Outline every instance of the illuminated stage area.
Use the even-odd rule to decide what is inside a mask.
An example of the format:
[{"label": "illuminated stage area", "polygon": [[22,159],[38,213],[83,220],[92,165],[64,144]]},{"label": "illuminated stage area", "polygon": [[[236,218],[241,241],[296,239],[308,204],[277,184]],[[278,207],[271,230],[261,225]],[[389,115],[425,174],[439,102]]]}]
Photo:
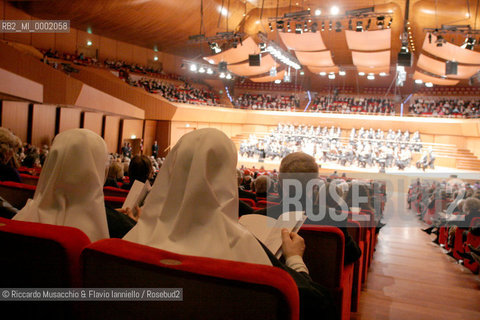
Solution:
[{"label": "illuminated stage area", "polygon": [[[419,178],[446,179],[455,176],[460,179],[471,181],[480,180],[480,171],[471,171],[439,166],[435,166],[435,170],[429,168],[424,171],[416,168],[414,163],[409,167],[404,170],[400,170],[396,167],[386,168],[385,173],[379,172],[379,167],[369,167],[363,168],[355,165],[347,166],[342,166],[339,164],[331,162],[322,163],[317,161],[320,166],[319,170],[321,175],[331,175],[335,170],[340,177],[342,173],[346,173],[347,177],[363,178],[368,179],[375,178],[384,179],[390,176],[402,176],[406,177],[408,181]],[[253,158],[241,157],[239,154],[238,159],[238,168],[242,165],[248,168],[254,167],[258,169],[262,167],[266,170],[279,170],[280,163],[280,159],[276,158],[276,160],[266,159],[262,162],[259,162],[257,157]]]}]

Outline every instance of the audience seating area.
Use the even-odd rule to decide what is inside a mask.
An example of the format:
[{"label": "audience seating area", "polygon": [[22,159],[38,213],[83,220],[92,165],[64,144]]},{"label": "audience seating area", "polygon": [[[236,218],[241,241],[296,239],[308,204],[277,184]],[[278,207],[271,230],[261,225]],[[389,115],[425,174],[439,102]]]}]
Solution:
[{"label": "audience seating area", "polygon": [[413,115],[420,116],[449,117],[474,118],[480,117],[480,100],[472,97],[459,98],[447,97],[417,97],[409,107],[409,113]]},{"label": "audience seating area", "polygon": [[237,97],[233,102],[234,107],[243,109],[260,110],[285,111],[294,111],[295,109],[300,107],[299,100],[294,94],[289,96],[283,95],[255,94],[245,93]]},{"label": "audience seating area", "polygon": [[313,100],[309,108],[310,111],[317,112],[351,113],[365,113],[370,114],[393,115],[395,114],[395,106],[392,100],[383,98],[365,97],[341,96],[316,96]]},{"label": "audience seating area", "polygon": [[[105,312],[104,316],[115,316],[120,318],[127,313],[145,318],[157,312],[173,317],[181,312],[183,318],[194,317],[199,310],[216,310],[214,314],[209,314],[209,319],[237,318],[236,310],[248,304],[248,311],[240,313],[242,319],[269,319],[298,319],[298,297],[295,282],[281,270],[268,266],[247,265],[214,259],[185,256],[116,239],[108,239],[90,243],[82,232],[71,228],[16,221],[0,218],[0,238],[9,244],[15,243],[16,250],[3,255],[2,270],[17,268],[15,274],[30,273],[35,277],[42,273],[42,285],[25,280],[25,286],[52,287],[117,287],[121,288],[170,287],[184,289],[184,305],[190,306],[179,311],[176,305],[158,301],[142,304],[127,302],[114,308],[99,308],[86,304],[80,304],[85,318]],[[344,236],[338,227],[312,226],[304,225],[299,233],[305,240],[307,249],[304,258],[313,280],[330,289],[338,309],[337,319],[349,319],[351,311],[357,311],[362,284],[366,282],[369,265],[373,257],[376,240],[372,214],[364,211],[357,213],[349,212],[349,232],[362,249],[363,254],[359,261],[344,266]],[[13,193],[4,193],[6,200],[16,204],[18,208],[33,196],[36,185],[5,182],[0,182],[0,188],[12,188]],[[115,208],[121,207],[128,191],[111,187],[104,187],[105,202]],[[24,264],[20,270],[17,265],[35,253],[25,251],[38,246],[43,246],[45,242],[53,244],[39,252],[48,251],[41,261],[34,260],[32,264]],[[279,204],[258,196],[257,201],[245,198],[241,199],[254,209]],[[242,168],[244,172],[255,176],[267,175],[275,180],[275,171]],[[54,259],[62,270],[44,268],[50,259]],[[56,243],[65,250],[63,255],[52,258]],[[368,222],[358,222],[355,217],[359,214],[371,216]],[[17,237],[28,239],[23,248]],[[50,282],[58,273],[63,281]],[[69,314],[71,306],[66,305],[61,311]],[[21,168],[24,176],[35,177],[26,173],[29,168]],[[327,181],[333,176],[320,176]]]},{"label": "audience seating area", "polygon": [[409,206],[429,228],[422,230],[430,234],[435,234],[437,238],[432,241],[444,249],[445,253],[456,260],[477,275],[480,270],[480,264],[468,255],[471,251],[469,245],[479,249],[480,243],[480,184],[477,180],[476,184],[465,183],[461,185],[457,184],[453,185],[446,181],[429,183],[424,181],[419,181],[411,185],[409,191],[408,200]]}]

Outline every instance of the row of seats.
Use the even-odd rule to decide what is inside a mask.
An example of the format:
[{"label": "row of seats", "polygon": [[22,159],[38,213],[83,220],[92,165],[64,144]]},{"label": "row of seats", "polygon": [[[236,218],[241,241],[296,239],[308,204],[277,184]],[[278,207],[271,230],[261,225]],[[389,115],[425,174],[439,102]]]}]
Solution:
[{"label": "row of seats", "polygon": [[[269,292],[266,298],[276,301],[274,310],[265,311],[263,298],[259,309],[266,313],[265,318],[281,318],[296,319],[298,314],[298,294],[294,284],[296,295],[291,292],[291,279],[282,272],[261,266],[248,266],[248,276],[244,271],[246,267],[242,264],[225,261],[211,261],[206,258],[188,257],[116,239],[102,240],[92,244],[80,229],[9,220],[0,218],[0,238],[10,247],[1,258],[0,269],[11,276],[3,280],[2,287],[106,287],[110,288],[136,287],[184,287],[186,305],[207,310],[220,308],[213,307],[215,292],[220,296],[226,293],[239,304],[246,304],[251,308],[251,298]],[[344,236],[339,228],[324,226],[304,226],[298,233],[304,238],[307,248],[303,257],[309,269],[312,279],[330,289],[339,311],[338,319],[349,319],[351,311],[357,311],[362,284],[366,281],[376,241],[376,235],[371,212],[350,213],[347,229],[364,253],[357,263],[344,266]],[[15,203],[21,209],[28,198],[33,197],[35,186],[10,182],[0,182],[0,193],[7,201]],[[146,317],[151,313],[170,308],[165,302],[159,302],[151,309],[128,303],[130,310],[114,309],[118,317],[135,311]],[[105,195],[105,201],[113,207],[122,207],[125,197]],[[220,303],[223,314],[230,314],[233,302]],[[210,301],[205,302],[201,295],[205,290],[212,294]],[[232,314],[232,318],[249,318],[249,316]],[[192,309],[183,308],[187,314],[183,318],[188,318]],[[289,310],[281,310],[288,302]],[[97,306],[90,311],[97,315]],[[48,269],[49,264],[54,264],[56,268]],[[164,261],[176,260],[172,265]],[[205,279],[205,274],[216,279]],[[269,278],[265,279],[265,273],[270,274]],[[63,254],[58,254],[55,250],[61,250]],[[356,219],[363,215],[366,219]]]},{"label": "row of seats", "polygon": [[[78,317],[86,319],[91,317],[128,318],[133,315],[139,318],[150,318],[158,316],[186,319],[198,318],[197,314],[208,314],[208,319],[298,319],[299,300],[297,288],[292,278],[284,271],[274,267],[182,255],[117,239],[106,239],[91,243],[83,232],[75,228],[18,221],[0,218],[0,241],[7,245],[0,258],[0,271],[7,276],[0,279],[1,286],[5,288],[58,288],[73,287],[96,288],[183,288],[183,301],[180,309],[178,303],[158,301],[141,303],[121,302],[112,307],[112,302],[97,302],[93,304],[81,304],[82,313],[75,313],[75,303],[60,310],[67,317]],[[304,258],[309,268],[312,279],[330,289],[339,309],[338,319],[350,319],[350,309],[357,307],[362,275],[362,262],[343,267],[344,234],[336,227],[307,226],[301,229],[299,233],[305,240],[307,248]],[[362,229],[352,225],[352,231],[363,248],[359,233]],[[22,312],[34,312],[25,308]],[[43,312],[51,312],[47,307]]]},{"label": "row of seats", "polygon": [[[466,239],[464,239],[463,234],[470,229],[468,228],[456,228],[453,245],[451,248],[448,239],[448,232],[446,226],[441,226],[438,235],[438,244],[448,251],[453,252],[453,257],[460,262],[474,274],[478,274],[480,271],[480,264],[474,261],[468,259],[464,259],[460,254],[470,252],[469,244],[476,248],[480,246],[480,236],[473,235],[472,232],[468,232]],[[422,220],[429,225],[432,225],[435,214],[435,208],[428,208]],[[414,201],[412,203],[412,208],[416,213],[420,215],[421,207],[420,208],[421,197],[419,197]],[[474,226],[480,225],[480,218],[473,218],[470,224],[470,228]]]}]

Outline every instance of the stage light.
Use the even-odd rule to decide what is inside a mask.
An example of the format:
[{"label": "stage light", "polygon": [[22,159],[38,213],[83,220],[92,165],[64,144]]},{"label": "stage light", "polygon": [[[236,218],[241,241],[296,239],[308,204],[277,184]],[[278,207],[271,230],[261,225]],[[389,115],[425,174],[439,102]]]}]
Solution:
[{"label": "stage light", "polygon": [[330,73],[328,76],[329,79],[331,80],[335,79],[335,74],[334,73]]},{"label": "stage light", "polygon": [[228,15],[228,10],[225,8],[221,6],[220,7],[219,5],[218,10],[221,14],[221,15],[226,16]]},{"label": "stage light", "polygon": [[319,74],[320,76],[324,76],[328,73],[324,72],[320,72]]},{"label": "stage light", "polygon": [[230,80],[231,78],[232,80],[232,77],[230,73],[229,73],[226,75],[226,79]]},{"label": "stage light", "polygon": [[307,32],[308,30],[307,20],[306,22],[305,20],[304,25],[304,32]]},{"label": "stage light", "polygon": [[200,73],[205,73],[205,71],[206,71],[204,67],[200,67],[198,71]]},{"label": "stage light", "polygon": [[193,65],[190,65],[190,71],[195,72],[197,71],[197,66],[195,64],[191,64]]},{"label": "stage light", "polygon": [[416,79],[415,82],[417,84],[423,84],[423,81],[420,79]]},{"label": "stage light", "polygon": [[464,44],[460,47],[462,48],[470,50],[474,50],[474,47],[476,43],[476,39],[472,37],[467,37],[465,40]]},{"label": "stage light", "polygon": [[341,32],[342,30],[342,25],[340,21],[337,21],[336,23],[336,27],[335,31],[337,32]]},{"label": "stage light", "polygon": [[374,80],[375,78],[373,74],[369,74],[367,77],[368,80]]},{"label": "stage light", "polygon": [[220,53],[222,51],[218,44],[215,42],[213,42],[209,43],[211,42],[208,43],[211,50],[214,54]]},{"label": "stage light", "polygon": [[154,56],[154,61],[158,61],[158,56]]},{"label": "stage light", "polygon": [[304,71],[300,71],[299,75],[300,74],[302,76],[305,74]]},{"label": "stage light", "polygon": [[347,73],[343,70],[339,71],[339,73],[340,76],[345,76],[346,74]]},{"label": "stage light", "polygon": [[332,29],[332,20],[330,20],[329,23],[329,31],[333,30]]},{"label": "stage light", "polygon": [[92,41],[88,40],[87,42],[87,46],[91,46],[92,45]]},{"label": "stage light", "polygon": [[384,16],[380,16],[378,17],[377,18],[377,25],[379,29],[383,29],[384,27],[384,22],[385,18]]},{"label": "stage light", "polygon": [[295,26],[295,33],[297,34],[301,34],[302,32],[302,25],[299,23],[298,22]]},{"label": "stage light", "polygon": [[315,16],[320,16],[321,14],[321,10],[320,9],[316,9],[315,12]]},{"label": "stage light", "polygon": [[358,75],[363,76],[366,74],[363,72],[358,72]]},{"label": "stage light", "polygon": [[380,72],[379,75],[383,77],[388,75],[387,74],[387,73],[384,72]]},{"label": "stage light", "polygon": [[325,23],[323,20],[321,26],[321,31],[324,31],[325,29]]},{"label": "stage light", "polygon": [[363,21],[357,21],[356,28],[356,32],[362,32],[363,30]]},{"label": "stage light", "polygon": [[279,79],[277,79],[273,82],[276,84],[280,84],[281,82],[281,80]]},{"label": "stage light", "polygon": [[425,85],[427,87],[433,87],[433,83],[429,82],[426,82]]},{"label": "stage light", "polygon": [[333,15],[337,15],[340,11],[340,10],[337,6],[333,6],[332,8],[331,6],[330,13]]},{"label": "stage light", "polygon": [[348,24],[348,29],[351,30],[353,29],[352,25],[352,21],[350,18]]},{"label": "stage light", "polygon": [[444,42],[445,42],[444,38],[440,35],[438,35],[436,42],[436,46],[438,47],[442,47]]},{"label": "stage light", "polygon": [[208,68],[206,72],[208,74],[213,74],[213,70],[210,68]]},{"label": "stage light", "polygon": [[221,78],[225,78],[225,73],[223,72],[221,72],[219,76]]}]

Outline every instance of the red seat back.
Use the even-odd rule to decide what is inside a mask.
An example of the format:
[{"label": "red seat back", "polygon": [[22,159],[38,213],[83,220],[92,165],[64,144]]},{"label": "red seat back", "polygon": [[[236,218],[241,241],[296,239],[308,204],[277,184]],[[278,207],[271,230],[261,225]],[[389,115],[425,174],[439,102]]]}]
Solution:
[{"label": "red seat back", "polygon": [[81,317],[86,319],[97,318],[125,318],[131,316],[136,318],[195,319],[201,318],[210,319],[299,319],[299,303],[298,290],[294,281],[285,271],[275,267],[215,259],[182,255],[118,239],[108,239],[94,242],[82,252],[82,260],[84,287],[117,288],[183,288],[183,302],[162,301],[136,302],[122,302],[112,307],[112,302],[100,302],[83,306]]},{"label": "red seat back", "polygon": [[256,206],[256,204],[254,200],[249,198],[242,198],[238,199],[246,203],[251,207],[252,207],[252,208]]},{"label": "red seat back", "polygon": [[36,188],[36,186],[20,183],[9,181],[2,181],[0,184],[0,196],[10,203],[14,207],[18,209],[23,208],[29,198],[33,198]]},{"label": "red seat back", "polygon": [[81,252],[90,242],[87,236],[80,230],[76,228],[37,223],[12,220],[0,218],[0,242],[4,244],[0,258],[0,273],[5,276],[0,277],[0,287],[58,288],[65,287],[77,287],[81,285],[80,263],[79,259]]},{"label": "red seat back", "polygon": [[126,197],[129,192],[129,190],[122,189],[109,186],[105,186],[107,187],[103,187],[104,195],[107,196],[122,197]]},{"label": "red seat back", "polygon": [[20,176],[22,183],[30,185],[34,185],[35,186],[38,184],[39,176],[37,176],[29,174],[24,173],[20,173]]},{"label": "red seat back", "polygon": [[257,200],[256,206],[260,208],[266,208],[272,206],[277,205],[280,203],[274,202],[263,200],[259,200],[258,202]]}]

